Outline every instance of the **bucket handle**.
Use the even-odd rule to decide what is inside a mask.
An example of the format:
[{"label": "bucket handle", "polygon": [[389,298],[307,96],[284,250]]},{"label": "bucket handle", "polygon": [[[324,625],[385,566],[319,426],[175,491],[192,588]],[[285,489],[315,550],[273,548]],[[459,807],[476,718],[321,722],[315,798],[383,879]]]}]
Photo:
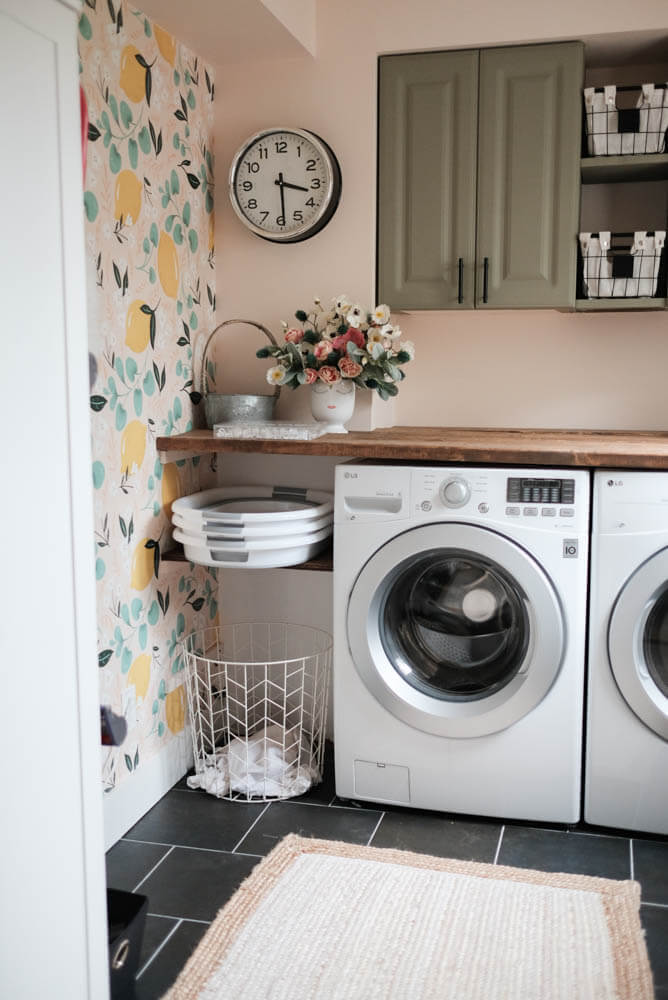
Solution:
[{"label": "bucket handle", "polygon": [[[233,324],[244,324],[249,325],[261,331],[275,347],[277,342],[272,333],[260,323],[251,320],[235,319],[231,319],[222,322],[214,329],[207,339],[202,356],[201,365],[201,390],[203,398],[207,395],[206,388],[206,359],[208,349],[215,335],[224,327]],[[280,386],[276,385],[274,395],[274,399],[278,399],[280,392]]]}]

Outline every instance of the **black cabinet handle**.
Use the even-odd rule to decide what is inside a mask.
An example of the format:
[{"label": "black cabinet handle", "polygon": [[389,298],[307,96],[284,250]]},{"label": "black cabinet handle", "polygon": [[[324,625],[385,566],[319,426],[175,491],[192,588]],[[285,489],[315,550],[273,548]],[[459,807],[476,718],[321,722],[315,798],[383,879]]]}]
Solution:
[{"label": "black cabinet handle", "polygon": [[483,264],[483,295],[482,299],[483,303],[488,303],[488,288],[489,266],[489,257],[484,257]]},{"label": "black cabinet handle", "polygon": [[460,305],[463,301],[463,258],[459,257],[458,260],[458,302]]}]

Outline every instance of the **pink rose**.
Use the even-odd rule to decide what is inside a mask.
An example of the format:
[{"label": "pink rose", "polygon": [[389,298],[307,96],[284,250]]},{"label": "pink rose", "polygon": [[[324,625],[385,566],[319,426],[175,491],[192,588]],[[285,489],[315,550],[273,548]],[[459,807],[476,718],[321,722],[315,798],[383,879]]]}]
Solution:
[{"label": "pink rose", "polygon": [[347,333],[345,334],[336,336],[332,339],[331,344],[333,349],[339,351],[345,351],[345,346],[350,338]]},{"label": "pink rose", "polygon": [[341,380],[341,375],[339,371],[332,366],[323,366],[318,373],[320,379],[327,384],[333,384]]},{"label": "pink rose", "polygon": [[326,359],[331,352],[332,346],[329,341],[321,341],[314,345],[313,354],[318,361],[322,361]]},{"label": "pink rose", "polygon": [[304,384],[312,384],[317,381],[318,377],[318,373],[315,369],[311,368],[305,368],[304,371],[306,376],[306,380]]},{"label": "pink rose", "polygon": [[351,357],[347,356],[340,359],[338,363],[338,367],[345,378],[354,378],[362,373],[362,366],[355,361]]},{"label": "pink rose", "polygon": [[349,328],[348,333],[349,339],[353,341],[358,348],[364,348],[365,344],[365,338],[364,334],[361,330],[354,328]]},{"label": "pink rose", "polygon": [[303,330],[295,328],[291,328],[286,332],[285,337],[286,342],[297,344],[303,339],[304,334]]}]

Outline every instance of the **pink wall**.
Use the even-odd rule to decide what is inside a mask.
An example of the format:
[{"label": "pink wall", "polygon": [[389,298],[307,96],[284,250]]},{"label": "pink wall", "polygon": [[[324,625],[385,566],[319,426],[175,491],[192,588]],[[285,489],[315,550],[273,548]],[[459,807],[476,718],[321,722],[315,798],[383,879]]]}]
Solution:
[{"label": "pink wall", "polygon": [[[216,130],[218,185],[216,237],[218,308],[221,319],[237,315],[259,320],[278,333],[280,322],[317,295],[324,300],[344,292],[365,305],[374,305],[376,161],[376,69],[378,53],[412,50],[484,46],[590,36],[602,31],[619,33],[643,30],[657,43],[668,38],[666,0],[649,0],[640,11],[626,0],[548,3],[536,2],[445,4],[438,0],[344,0],[335,4],[321,0],[318,6],[318,56],[292,60],[249,62],[219,67],[217,74]],[[668,368],[668,316],[664,313],[577,315],[547,311],[470,312],[409,313],[398,318],[405,335],[415,342],[418,353],[394,407],[394,422],[404,424],[593,427],[666,429],[665,374]],[[243,230],[225,196],[230,159],[244,139],[259,129],[273,125],[307,127],[322,135],[337,152],[343,171],[343,197],[337,213],[322,233],[300,245],[278,246],[262,241]],[[246,389],[250,381],[259,392],[264,370],[242,343],[221,356],[230,387]],[[306,399],[298,392],[282,398],[278,416],[300,417],[306,414]],[[607,39],[610,44],[635,40],[617,34]],[[239,357],[248,359],[243,377]]]}]

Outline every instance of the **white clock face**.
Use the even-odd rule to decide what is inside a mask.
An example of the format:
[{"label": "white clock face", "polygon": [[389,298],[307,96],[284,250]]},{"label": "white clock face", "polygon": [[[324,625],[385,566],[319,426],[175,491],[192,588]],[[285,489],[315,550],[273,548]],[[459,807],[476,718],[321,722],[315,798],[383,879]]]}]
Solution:
[{"label": "white clock face", "polygon": [[249,229],[262,237],[279,242],[295,242],[311,236],[325,225],[335,210],[340,192],[340,175],[335,156],[322,140],[308,132],[290,129],[266,131],[255,136],[237,153],[230,172],[230,196],[236,212]]}]

